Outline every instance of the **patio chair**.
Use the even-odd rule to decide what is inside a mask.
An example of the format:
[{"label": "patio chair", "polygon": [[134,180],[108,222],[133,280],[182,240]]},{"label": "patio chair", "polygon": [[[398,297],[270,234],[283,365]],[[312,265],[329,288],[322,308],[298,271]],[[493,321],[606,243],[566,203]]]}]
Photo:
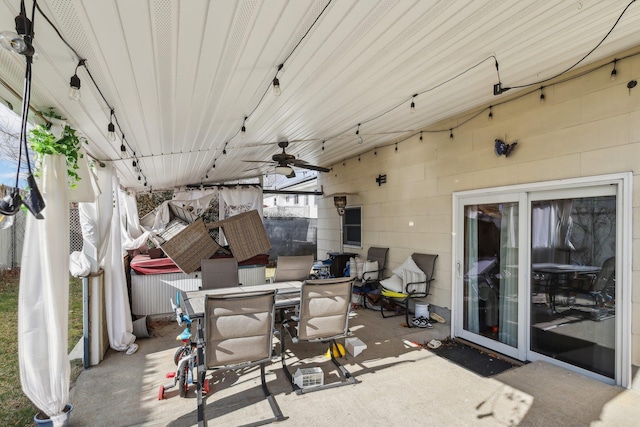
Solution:
[{"label": "patio chair", "polygon": [[239,286],[238,265],[236,258],[232,257],[226,257],[224,258],[202,259],[201,262],[201,266],[202,284],[201,289],[211,289],[226,288],[235,286]]},{"label": "patio chair", "polygon": [[301,256],[278,256],[274,278],[274,282],[295,281],[303,281],[309,278],[310,273],[314,262],[314,255],[305,255]]},{"label": "patio chair", "polygon": [[[383,298],[387,299],[401,306],[402,310],[398,311],[391,315],[385,314],[385,310],[381,309],[381,315],[385,318],[405,314],[407,327],[412,327],[412,323],[409,320],[409,303],[412,298],[423,298],[429,296],[431,283],[434,279],[435,263],[438,255],[414,253],[410,256],[414,263],[424,273],[418,280],[416,275],[409,273],[404,273],[400,279],[402,284],[402,290],[390,289],[385,287],[385,281],[382,282],[383,289],[382,294]],[[381,303],[381,308],[385,305]]]},{"label": "patio chair", "polygon": [[387,257],[389,248],[377,247],[370,247],[367,252],[367,256],[366,261],[372,261],[377,263],[377,269],[368,268],[364,271],[361,278],[356,277],[354,284],[355,292],[363,295],[362,301],[364,308],[374,308],[367,306],[367,299],[370,298],[372,302],[376,302],[380,295],[380,291],[379,282],[383,279],[387,261]]},{"label": "patio chair", "polygon": [[[349,336],[348,322],[352,289],[353,285],[353,279],[348,277],[335,278],[312,280],[307,280],[302,286],[300,307],[298,316],[289,316],[283,320],[280,337],[281,345],[281,359],[284,372],[297,394],[345,385],[359,383],[338,361],[334,353],[341,350],[335,339]],[[340,380],[307,388],[301,387],[295,383],[293,377],[286,364],[286,339],[285,335],[289,335],[291,341],[295,344],[302,342],[313,342],[330,343],[329,352],[332,362],[338,369]]]},{"label": "patio chair", "polygon": [[595,307],[604,308],[608,308],[604,306],[612,306],[613,304],[615,292],[615,257],[612,257],[605,260],[602,266],[593,279],[589,287],[585,290],[573,289],[574,292],[581,293],[588,295],[593,299]]},{"label": "patio chair", "polygon": [[199,360],[198,373],[199,378],[198,395],[198,426],[206,426],[205,407],[202,391],[207,371],[237,370],[259,365],[263,392],[271,407],[274,417],[258,423],[264,424],[287,419],[282,413],[277,403],[267,387],[265,376],[265,364],[271,362],[273,351],[274,310],[276,290],[260,292],[248,292],[216,296],[210,295],[206,296],[204,319],[199,325],[199,334],[206,334],[206,350],[203,354],[200,347],[198,355],[204,354],[203,360]]}]

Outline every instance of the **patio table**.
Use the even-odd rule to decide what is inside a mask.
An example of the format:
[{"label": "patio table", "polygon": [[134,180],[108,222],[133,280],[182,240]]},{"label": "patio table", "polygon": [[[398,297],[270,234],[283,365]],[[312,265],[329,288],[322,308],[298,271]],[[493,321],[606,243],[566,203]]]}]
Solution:
[{"label": "patio table", "polygon": [[556,298],[557,294],[561,288],[562,284],[567,284],[570,278],[580,274],[596,274],[600,269],[600,267],[594,266],[585,266],[565,264],[549,263],[540,263],[536,264],[532,264],[531,272],[545,274],[549,276],[549,297],[552,311],[556,313]]}]

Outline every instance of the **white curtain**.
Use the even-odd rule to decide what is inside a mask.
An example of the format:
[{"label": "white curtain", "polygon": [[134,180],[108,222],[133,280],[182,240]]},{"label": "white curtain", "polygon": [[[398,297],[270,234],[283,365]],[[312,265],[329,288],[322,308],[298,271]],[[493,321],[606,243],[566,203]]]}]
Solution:
[{"label": "white curtain", "polygon": [[55,426],[62,425],[67,416],[62,412],[68,402],[70,369],[67,344],[68,336],[69,260],[69,207],[66,159],[59,155],[48,155],[43,159],[41,180],[39,186],[46,205],[43,211],[44,220],[37,220],[30,213],[27,218],[21,270],[18,315],[19,361],[22,389],[25,395],[42,411],[48,415]]},{"label": "white curtain", "polygon": [[259,186],[223,187],[220,191],[220,220],[226,219],[235,215],[253,210],[257,210],[261,218],[263,214],[263,194],[262,190]]},{"label": "white curtain", "polygon": [[562,249],[573,250],[575,249],[570,240],[571,232],[573,224],[571,215],[572,207],[572,200],[555,200],[534,206],[532,212],[532,222],[535,226],[532,231],[532,248]]},{"label": "white curtain", "polygon": [[499,308],[499,341],[508,345],[515,347],[517,346],[517,335],[518,315],[517,311],[518,303],[518,205],[515,203],[503,205],[500,232],[501,253],[500,254],[500,285]]},{"label": "white curtain", "polygon": [[[477,209],[477,205],[465,206],[466,228],[466,259],[465,272],[470,272],[475,269],[477,272],[478,253],[478,240]],[[478,281],[478,273],[471,274],[465,274],[465,291],[467,302],[465,315],[467,322],[467,330],[473,333],[479,333],[479,307],[478,300],[479,296]]]},{"label": "white curtain", "polygon": [[120,199],[120,205],[122,216],[122,247],[126,250],[134,250],[140,248],[146,248],[146,243],[149,237],[150,232],[143,230],[140,224],[135,193],[128,193],[118,188]]},{"label": "white curtain", "polygon": [[97,272],[100,268],[104,269],[107,324],[110,346],[114,349],[120,351],[134,352],[137,348],[134,336],[125,277],[121,236],[120,204],[117,178],[112,165],[97,168],[98,181],[102,192],[94,203],[79,203],[80,220],[84,239],[83,246],[83,252],[91,262],[93,272]]},{"label": "white curtain", "polygon": [[94,202],[100,191],[94,175],[90,169],[87,155],[83,148],[80,148],[78,155],[78,168],[77,173],[80,179],[77,182],[74,187],[69,189],[69,202]]}]

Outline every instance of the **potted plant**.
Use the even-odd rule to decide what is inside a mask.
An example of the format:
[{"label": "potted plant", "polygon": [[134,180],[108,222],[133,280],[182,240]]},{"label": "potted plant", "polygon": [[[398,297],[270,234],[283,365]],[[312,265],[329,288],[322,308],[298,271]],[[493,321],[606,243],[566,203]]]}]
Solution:
[{"label": "potted plant", "polygon": [[78,171],[79,168],[78,161],[83,155],[79,153],[81,146],[81,140],[76,134],[76,130],[60,120],[51,110],[46,116],[50,117],[52,122],[56,121],[61,124],[62,129],[58,136],[52,132],[52,123],[48,123],[45,125],[36,125],[29,133],[29,140],[32,150],[42,156],[49,154],[52,155],[62,155],[66,157],[67,170],[69,179],[69,188],[75,188],[80,178]]},{"label": "potted plant", "polygon": [[[47,415],[43,412],[39,412],[33,417],[35,424],[39,427],[52,427],[53,423]],[[68,425],[69,420],[73,406],[72,404],[66,404],[66,405],[63,411],[66,415],[66,418],[63,425],[65,426]]]}]

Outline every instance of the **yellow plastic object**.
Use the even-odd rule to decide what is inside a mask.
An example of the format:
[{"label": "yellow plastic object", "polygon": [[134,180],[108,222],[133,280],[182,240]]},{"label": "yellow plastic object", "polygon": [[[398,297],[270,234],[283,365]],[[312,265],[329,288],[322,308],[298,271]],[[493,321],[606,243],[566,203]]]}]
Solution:
[{"label": "yellow plastic object", "polygon": [[[341,357],[345,356],[346,352],[344,347],[341,343],[337,343],[337,348],[336,345],[332,345],[333,351],[334,358],[335,357]],[[325,354],[325,357],[329,358],[331,357],[330,352],[329,354],[330,349],[328,349]]]},{"label": "yellow plastic object", "polygon": [[397,298],[404,298],[408,295],[401,293],[392,291],[385,289],[383,289],[381,293],[382,295],[386,297]]}]

